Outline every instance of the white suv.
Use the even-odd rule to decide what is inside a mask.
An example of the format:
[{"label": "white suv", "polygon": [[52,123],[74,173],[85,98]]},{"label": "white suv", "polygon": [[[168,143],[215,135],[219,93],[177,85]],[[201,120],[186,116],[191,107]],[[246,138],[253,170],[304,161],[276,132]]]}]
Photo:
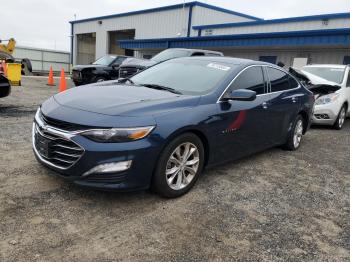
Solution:
[{"label": "white suv", "polygon": [[321,93],[314,92],[316,101],[315,104],[312,122],[315,124],[328,125],[332,125],[336,129],[340,130],[343,126],[346,118],[350,113],[350,66],[342,65],[308,65],[301,68],[302,73],[310,79],[313,85],[327,85],[330,87],[324,87]]}]

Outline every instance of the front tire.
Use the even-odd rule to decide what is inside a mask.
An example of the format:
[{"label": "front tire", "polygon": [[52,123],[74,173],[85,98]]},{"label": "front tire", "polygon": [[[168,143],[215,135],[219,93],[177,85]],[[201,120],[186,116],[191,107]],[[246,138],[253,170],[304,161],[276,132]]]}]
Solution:
[{"label": "front tire", "polygon": [[304,120],[302,116],[300,115],[298,115],[295,120],[293,124],[292,128],[288,135],[287,141],[285,145],[282,147],[286,150],[293,151],[297,150],[300,146],[303,134],[304,134]]},{"label": "front tire", "polygon": [[164,197],[173,198],[181,196],[187,193],[194,185],[203,169],[204,163],[204,149],[203,144],[199,138],[194,134],[190,133],[186,133],[177,137],[166,146],[162,152],[155,171],[152,182],[152,190]]},{"label": "front tire", "polygon": [[347,109],[346,105],[343,105],[338,115],[338,116],[334,125],[334,129],[339,130],[341,130],[344,124],[346,117]]}]

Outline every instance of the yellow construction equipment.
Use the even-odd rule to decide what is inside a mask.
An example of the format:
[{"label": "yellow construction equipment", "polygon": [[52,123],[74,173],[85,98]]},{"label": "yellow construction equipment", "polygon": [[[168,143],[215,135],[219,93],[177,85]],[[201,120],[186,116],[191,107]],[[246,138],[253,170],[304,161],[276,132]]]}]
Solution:
[{"label": "yellow construction equipment", "polygon": [[[14,63],[16,62],[21,64],[21,74],[26,75],[30,74],[32,71],[32,66],[30,60],[26,58],[19,61],[16,61],[16,60],[12,55],[14,51],[16,46],[16,42],[14,38],[11,38],[7,40],[0,40],[0,60],[3,60],[7,62],[5,63]],[[7,41],[7,44],[2,43]]]},{"label": "yellow construction equipment", "polygon": [[[10,38],[9,40],[0,40],[0,48],[0,52],[6,53],[12,55],[16,45],[16,42],[14,38]],[[3,44],[1,44],[3,41],[7,41],[8,42],[7,45]]]}]

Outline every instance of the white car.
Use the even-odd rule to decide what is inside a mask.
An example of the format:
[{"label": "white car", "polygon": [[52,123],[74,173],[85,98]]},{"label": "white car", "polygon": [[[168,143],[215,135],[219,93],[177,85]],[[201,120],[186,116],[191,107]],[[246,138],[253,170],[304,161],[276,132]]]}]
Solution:
[{"label": "white car", "polygon": [[314,112],[312,122],[313,124],[330,125],[339,130],[343,127],[346,117],[350,115],[350,66],[346,65],[307,65],[302,68],[301,71],[311,82],[314,87],[316,86],[316,92],[310,88],[310,90],[314,92],[316,101],[315,100]]}]

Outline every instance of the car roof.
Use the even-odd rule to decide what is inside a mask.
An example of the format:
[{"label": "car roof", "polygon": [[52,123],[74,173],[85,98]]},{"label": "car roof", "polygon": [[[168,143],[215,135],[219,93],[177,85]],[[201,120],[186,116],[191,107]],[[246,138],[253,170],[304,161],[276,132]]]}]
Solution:
[{"label": "car roof", "polygon": [[[214,57],[200,56],[196,56],[194,57],[184,57],[172,59],[173,60],[198,60],[211,62],[224,63],[235,65],[247,65],[245,66],[254,65],[273,65],[265,62],[251,60],[249,59],[238,58],[232,57]],[[273,66],[275,66],[278,67],[275,65]]]},{"label": "car roof", "polygon": [[331,68],[335,68],[344,69],[348,66],[347,65],[333,64],[309,64],[311,65],[307,65],[303,67],[318,67]]}]

